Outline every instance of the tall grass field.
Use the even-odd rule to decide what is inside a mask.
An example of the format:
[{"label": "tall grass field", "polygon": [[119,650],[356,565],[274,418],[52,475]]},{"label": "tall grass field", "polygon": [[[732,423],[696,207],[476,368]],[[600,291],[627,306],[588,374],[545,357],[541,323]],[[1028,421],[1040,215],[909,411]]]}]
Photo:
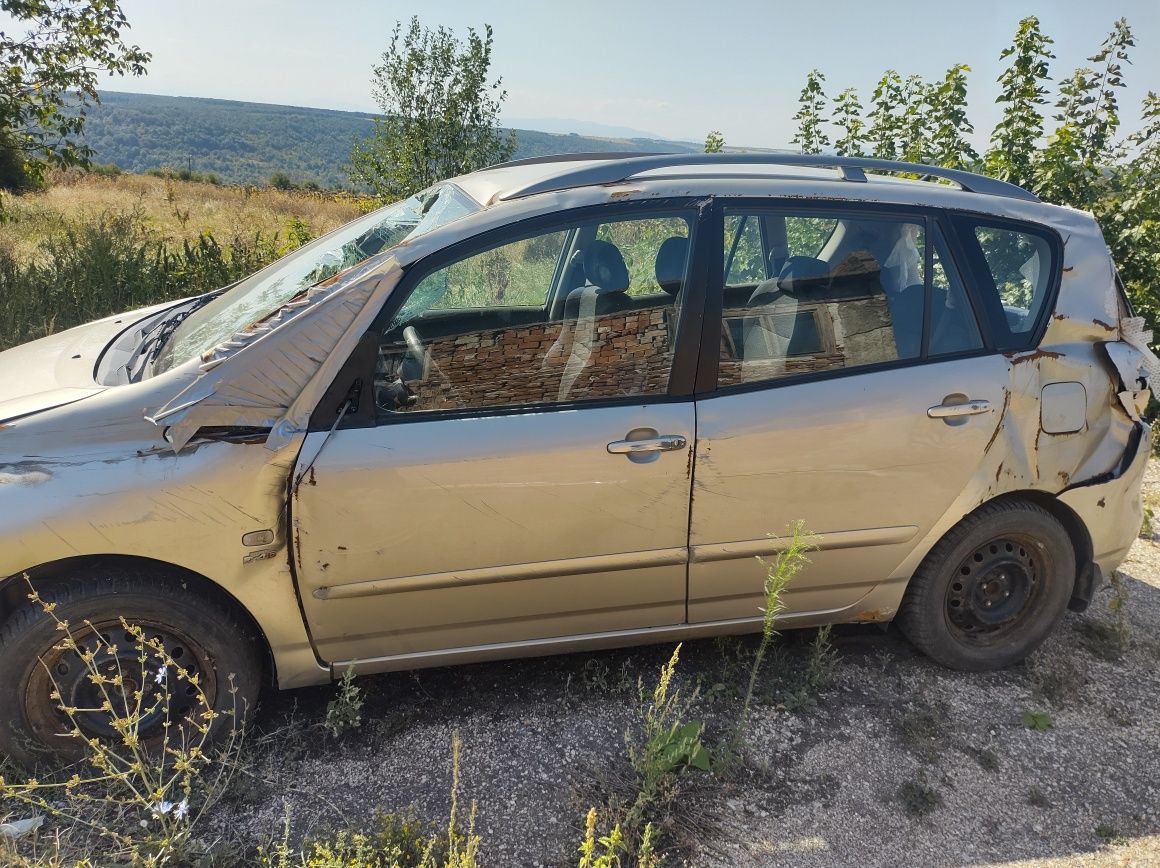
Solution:
[{"label": "tall grass field", "polygon": [[232,187],[144,175],[115,175],[71,172],[54,175],[45,191],[4,197],[4,222],[0,223],[0,350],[104,316],[221,287],[251,273],[298,246],[357,217],[373,203],[350,195],[244,187]]}]

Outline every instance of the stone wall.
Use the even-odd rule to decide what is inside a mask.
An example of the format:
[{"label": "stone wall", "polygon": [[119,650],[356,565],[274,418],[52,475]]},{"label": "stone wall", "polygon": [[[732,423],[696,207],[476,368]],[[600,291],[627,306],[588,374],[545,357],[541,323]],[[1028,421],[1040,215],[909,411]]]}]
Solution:
[{"label": "stone wall", "polygon": [[[588,400],[666,392],[671,361],[673,328],[672,307],[668,306],[602,315],[590,320],[542,323],[512,328],[490,329],[430,340],[426,345],[430,361],[425,381],[408,383],[418,398],[410,410],[465,409]],[[390,380],[406,352],[405,346],[383,348],[383,357]]]},{"label": "stone wall", "polygon": [[[794,306],[794,312],[813,311],[821,346],[819,352],[776,358],[744,359],[744,347],[735,344],[727,329],[723,330],[718,380],[720,386],[735,385],[833,369],[886,362],[897,359],[897,349],[888,305],[884,294],[879,293],[861,298],[848,298],[833,302],[805,303]],[[745,322],[761,318],[762,308],[738,308],[724,311],[724,316]],[[786,316],[785,307],[778,310],[778,316]]]}]

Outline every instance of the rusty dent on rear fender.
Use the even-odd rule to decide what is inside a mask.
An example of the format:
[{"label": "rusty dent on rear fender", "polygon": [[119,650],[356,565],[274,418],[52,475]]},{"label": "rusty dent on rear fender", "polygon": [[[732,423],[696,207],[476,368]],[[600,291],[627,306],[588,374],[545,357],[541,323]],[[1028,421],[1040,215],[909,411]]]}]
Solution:
[{"label": "rusty dent on rear fender", "polygon": [[[1089,216],[1075,211],[1066,235],[1065,260],[1055,308],[1042,339],[1033,350],[1007,353],[1010,381],[984,461],[971,487],[977,504],[1009,491],[1036,490],[1055,495],[1110,472],[1121,460],[1141,419],[1125,410],[1123,374],[1109,357],[1108,346],[1134,347],[1141,357],[1151,356],[1144,340],[1124,334],[1117,305],[1113,271],[1101,233]],[[1079,383],[1086,394],[1086,412],[1077,431],[1049,434],[1042,422],[1041,398],[1045,385]]]}]

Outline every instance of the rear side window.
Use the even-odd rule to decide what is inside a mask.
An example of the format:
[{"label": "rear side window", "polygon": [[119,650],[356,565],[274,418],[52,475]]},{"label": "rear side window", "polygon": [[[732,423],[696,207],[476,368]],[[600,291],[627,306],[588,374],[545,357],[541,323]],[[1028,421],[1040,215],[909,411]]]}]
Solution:
[{"label": "rear side window", "polygon": [[760,222],[770,243],[771,277],[752,286],[725,284],[717,384],[721,387],[738,386],[845,369],[855,369],[980,350],[983,345],[964,286],[947,255],[940,231],[928,239],[926,219],[859,211],[835,215],[757,208],[750,212],[725,210],[726,256],[741,226]]},{"label": "rear side window", "polygon": [[980,299],[986,311],[997,347],[1002,350],[1027,348],[1032,344],[1046,315],[1058,274],[1060,260],[1058,240],[1044,231],[959,217],[958,222],[963,242],[972,250]]}]

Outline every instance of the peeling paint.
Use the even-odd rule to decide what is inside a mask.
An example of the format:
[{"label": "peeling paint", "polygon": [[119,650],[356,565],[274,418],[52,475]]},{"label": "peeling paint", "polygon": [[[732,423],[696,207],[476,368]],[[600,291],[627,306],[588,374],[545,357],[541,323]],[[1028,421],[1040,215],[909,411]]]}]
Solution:
[{"label": "peeling paint", "polygon": [[875,608],[862,611],[850,618],[851,623],[866,623],[886,621],[890,619],[892,612],[888,610],[884,610]]},{"label": "peeling paint", "polygon": [[1009,356],[1012,365],[1016,365],[1031,361],[1042,359],[1060,359],[1065,355],[1061,352],[1042,349],[1038,349],[1025,354]]}]

